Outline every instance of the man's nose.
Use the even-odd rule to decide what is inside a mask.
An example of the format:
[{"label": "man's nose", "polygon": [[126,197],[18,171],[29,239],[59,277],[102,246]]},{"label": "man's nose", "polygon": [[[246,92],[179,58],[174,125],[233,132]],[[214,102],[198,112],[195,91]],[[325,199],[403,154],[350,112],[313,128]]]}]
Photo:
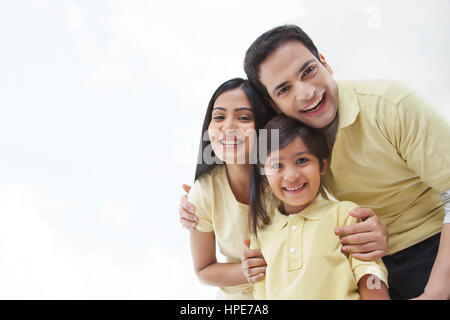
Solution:
[{"label": "man's nose", "polygon": [[301,101],[305,100],[307,101],[312,99],[315,95],[315,87],[312,85],[306,82],[301,81],[297,81],[295,84],[295,89],[296,99],[297,101]]}]

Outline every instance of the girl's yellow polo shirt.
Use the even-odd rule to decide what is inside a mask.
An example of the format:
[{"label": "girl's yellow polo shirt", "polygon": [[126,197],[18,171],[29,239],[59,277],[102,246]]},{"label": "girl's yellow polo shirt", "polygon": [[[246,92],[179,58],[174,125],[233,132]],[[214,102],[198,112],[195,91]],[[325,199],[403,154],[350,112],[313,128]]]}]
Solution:
[{"label": "girl's yellow polo shirt", "polygon": [[[320,194],[306,209],[296,214],[284,215],[277,208],[271,223],[257,233],[257,238],[252,237],[251,248],[260,248],[268,265],[265,278],[255,285],[255,299],[359,299],[358,282],[361,277],[367,274],[375,275],[387,285],[387,271],[381,260],[373,261],[361,261],[341,252],[341,244],[338,236],[334,234],[335,227],[354,224],[358,221],[347,213],[358,207],[352,202],[339,202],[324,200]],[[371,284],[375,286],[379,280],[373,278]]]},{"label": "girl's yellow polo shirt", "polygon": [[[199,218],[197,228],[201,232],[214,232],[217,243],[221,253],[226,258],[226,262],[233,263],[241,263],[240,257],[245,248],[244,243],[244,238],[249,238],[248,219],[248,214],[249,206],[238,202],[234,196],[230,187],[224,165],[219,165],[209,173],[204,175],[197,179],[189,193],[188,200],[195,206],[195,215]],[[219,299],[253,299],[253,285],[248,283],[240,285],[227,287],[221,287],[218,296]]]}]

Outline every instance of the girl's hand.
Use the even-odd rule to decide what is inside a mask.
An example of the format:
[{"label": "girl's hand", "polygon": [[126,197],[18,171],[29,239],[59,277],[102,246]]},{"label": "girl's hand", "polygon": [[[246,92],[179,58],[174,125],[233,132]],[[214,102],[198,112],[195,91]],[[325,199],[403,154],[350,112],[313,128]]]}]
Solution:
[{"label": "girl's hand", "polygon": [[196,228],[198,218],[193,214],[194,210],[194,208],[192,204],[188,202],[187,198],[187,194],[188,194],[191,188],[191,187],[185,184],[183,184],[183,188],[186,193],[186,194],[181,197],[179,213],[180,217],[180,221],[183,227],[189,230],[192,230]]},{"label": "girl's hand", "polygon": [[250,239],[244,239],[244,243],[247,248],[243,253],[241,257],[242,267],[243,272],[245,277],[249,283],[255,283],[263,279],[265,275],[266,271],[267,265],[260,249],[249,249],[250,245]]},{"label": "girl's hand", "polygon": [[352,217],[361,218],[363,221],[353,225],[336,228],[335,233],[341,238],[341,242],[343,245],[341,249],[343,253],[350,253],[357,259],[366,261],[375,260],[380,258],[387,254],[388,250],[388,241],[389,237],[387,228],[380,220],[370,208],[358,208],[349,213]]}]

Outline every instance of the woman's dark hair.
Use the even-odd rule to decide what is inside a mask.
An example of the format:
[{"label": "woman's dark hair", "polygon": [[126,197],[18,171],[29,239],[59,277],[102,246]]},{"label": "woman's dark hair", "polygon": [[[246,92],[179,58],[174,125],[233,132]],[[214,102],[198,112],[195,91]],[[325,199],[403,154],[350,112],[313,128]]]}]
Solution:
[{"label": "woman's dark hair", "polygon": [[218,97],[225,92],[240,88],[244,91],[249,100],[252,107],[253,107],[255,127],[256,132],[264,126],[275,114],[272,108],[267,105],[254,87],[250,85],[249,81],[241,78],[235,78],[225,82],[218,87],[210,99],[206,112],[203,124],[200,144],[195,175],[195,181],[204,174],[211,171],[217,164],[223,163],[214,153],[211,148],[211,161],[205,162],[203,157],[205,149],[210,148],[211,143],[208,134],[208,128],[212,118],[212,113],[214,105]]},{"label": "woman's dark hair", "polygon": [[284,25],[272,29],[259,36],[251,45],[247,50],[244,62],[244,69],[250,83],[265,97],[270,97],[265,86],[260,82],[259,71],[260,66],[267,58],[271,54],[284,44],[290,41],[299,41],[320,61],[319,53],[313,42],[305,32],[299,27],[295,25]]},{"label": "woman's dark hair", "polygon": [[[270,156],[270,152],[275,151],[271,149],[277,147],[272,144],[274,139],[278,139],[278,150],[283,149],[293,141],[296,137],[300,137],[308,148],[310,152],[318,158],[321,171],[323,168],[323,161],[329,157],[329,151],[327,142],[325,137],[321,132],[285,115],[277,115],[266,124],[267,135],[266,152],[260,152],[257,154]],[[267,199],[268,193],[268,184],[266,176],[263,173],[263,167],[267,158],[259,158],[258,164],[253,166],[252,171],[252,179],[250,187],[250,196],[249,200],[250,206],[250,229],[256,236],[257,230],[270,222],[270,217],[268,213],[267,203],[272,199]],[[261,143],[257,144],[260,146],[265,144]]]}]

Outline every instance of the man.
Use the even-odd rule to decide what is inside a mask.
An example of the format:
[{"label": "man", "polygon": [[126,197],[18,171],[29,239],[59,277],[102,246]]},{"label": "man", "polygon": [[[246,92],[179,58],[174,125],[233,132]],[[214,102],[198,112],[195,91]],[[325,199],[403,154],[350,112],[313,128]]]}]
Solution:
[{"label": "man", "polygon": [[[249,80],[260,92],[274,109],[313,127],[324,131],[332,149],[329,169],[323,180],[324,185],[337,199],[353,201],[363,207],[372,208],[389,230],[390,244],[388,255],[383,258],[389,272],[390,295],[394,299],[426,298],[435,299],[450,299],[450,127],[447,121],[414,92],[393,81],[357,81],[337,82],[332,78],[333,72],[310,38],[298,26],[288,25],[275,28],[263,34],[251,45],[246,54],[244,68]],[[343,244],[350,245],[363,242],[364,234],[352,235],[354,225],[337,230]],[[348,252],[373,250],[370,242],[362,245],[351,246]]]}]

